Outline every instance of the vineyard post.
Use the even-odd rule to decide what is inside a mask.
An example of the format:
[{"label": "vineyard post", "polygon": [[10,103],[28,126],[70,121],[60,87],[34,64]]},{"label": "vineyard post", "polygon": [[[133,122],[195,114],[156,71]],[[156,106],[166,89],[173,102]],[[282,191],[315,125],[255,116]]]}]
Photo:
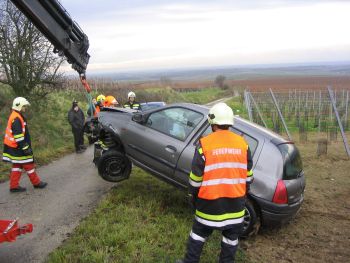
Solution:
[{"label": "vineyard post", "polygon": [[319,100],[318,115],[318,131],[320,134],[321,128],[321,107],[322,97],[322,93],[320,89],[319,94]]},{"label": "vineyard post", "polygon": [[271,88],[269,88],[270,92],[271,95],[276,108],[278,112],[280,118],[284,126],[284,127],[289,139],[292,140],[292,138],[290,134],[288,129],[281,112],[280,110],[277,102],[273,92]]},{"label": "vineyard post", "polygon": [[336,107],[336,103],[333,92],[330,86],[327,87],[329,95],[333,109],[335,113],[338,124],[340,129],[344,144],[345,149],[349,158],[350,158],[350,149],[347,140],[342,124]]},{"label": "vineyard post", "polygon": [[249,93],[250,97],[253,102],[253,103],[257,110],[258,114],[262,121],[265,127],[267,128],[267,126],[263,118],[259,108],[253,96],[252,97],[252,93]]},{"label": "vineyard post", "polygon": [[246,105],[247,110],[249,118],[250,121],[253,122],[251,110],[250,99],[249,101],[248,90],[247,92],[245,89],[244,94]]}]

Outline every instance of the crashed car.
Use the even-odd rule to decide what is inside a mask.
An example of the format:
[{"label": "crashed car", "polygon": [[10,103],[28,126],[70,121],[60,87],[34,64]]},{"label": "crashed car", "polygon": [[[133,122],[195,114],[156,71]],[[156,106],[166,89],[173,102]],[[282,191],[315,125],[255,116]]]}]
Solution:
[{"label": "crashed car", "polygon": [[141,109],[141,111],[146,111],[155,109],[161,107],[165,106],[166,104],[165,102],[159,101],[160,102],[156,101],[158,102],[146,102],[140,103]]},{"label": "crashed car", "polygon": [[[111,109],[100,112],[98,119],[99,125],[99,141],[95,143],[94,160],[97,165],[100,176],[104,179],[111,182],[118,182],[129,178],[132,168],[132,164],[137,166],[157,177],[181,189],[187,188],[192,159],[200,138],[212,132],[207,119],[208,107],[195,104],[182,103],[168,105],[145,112],[122,109]],[[234,124],[231,130],[245,138],[251,150],[254,164],[253,169],[254,179],[247,197],[243,237],[257,232],[261,224],[271,226],[289,221],[294,217],[302,205],[305,186],[305,179],[300,154],[295,144],[270,131],[235,115]]]}]

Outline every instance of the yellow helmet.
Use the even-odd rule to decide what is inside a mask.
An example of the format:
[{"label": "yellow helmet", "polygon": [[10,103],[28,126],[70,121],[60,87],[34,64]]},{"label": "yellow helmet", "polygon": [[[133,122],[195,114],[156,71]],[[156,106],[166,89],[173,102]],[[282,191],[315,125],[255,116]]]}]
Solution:
[{"label": "yellow helmet", "polygon": [[96,102],[103,101],[106,99],[104,95],[103,94],[99,94],[101,95],[98,95],[96,99],[98,101]]}]

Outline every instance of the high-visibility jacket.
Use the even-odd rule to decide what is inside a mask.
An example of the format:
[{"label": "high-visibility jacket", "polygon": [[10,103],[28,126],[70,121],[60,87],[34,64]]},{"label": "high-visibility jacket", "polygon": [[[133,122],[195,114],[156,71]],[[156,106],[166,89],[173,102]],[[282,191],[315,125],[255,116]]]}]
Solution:
[{"label": "high-visibility jacket", "polygon": [[244,138],[228,130],[220,130],[200,139],[200,145],[195,155],[189,180],[190,184],[190,188],[196,199],[196,206],[195,219],[199,222],[210,227],[221,229],[232,227],[235,225],[241,226],[243,222],[245,213],[245,208],[246,183],[252,179],[252,163],[250,155],[248,146]]},{"label": "high-visibility jacket", "polygon": [[127,102],[122,106],[125,108],[127,108],[137,110],[141,110],[141,106],[140,103],[139,103],[135,101],[132,103],[128,101],[129,102]]},{"label": "high-visibility jacket", "polygon": [[33,155],[27,155],[22,151],[31,147],[30,135],[28,129],[27,124],[23,116],[17,111],[13,110],[10,115],[7,125],[5,133],[4,141],[3,160],[4,161],[15,163],[29,163],[33,162]]}]

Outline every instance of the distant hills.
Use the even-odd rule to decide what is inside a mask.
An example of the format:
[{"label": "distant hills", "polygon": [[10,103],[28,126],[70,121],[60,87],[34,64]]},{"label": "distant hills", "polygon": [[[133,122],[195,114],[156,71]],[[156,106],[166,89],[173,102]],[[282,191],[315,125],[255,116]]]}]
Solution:
[{"label": "distant hills", "polygon": [[240,80],[256,78],[274,77],[289,76],[287,77],[300,76],[350,76],[350,62],[336,62],[338,63],[312,64],[290,64],[268,65],[238,66],[196,68],[180,69],[176,69],[141,71],[120,72],[114,73],[89,73],[89,77],[104,78],[119,82],[128,81],[154,81],[162,79],[177,80],[212,80],[218,75],[223,75],[228,79],[235,79]]}]

